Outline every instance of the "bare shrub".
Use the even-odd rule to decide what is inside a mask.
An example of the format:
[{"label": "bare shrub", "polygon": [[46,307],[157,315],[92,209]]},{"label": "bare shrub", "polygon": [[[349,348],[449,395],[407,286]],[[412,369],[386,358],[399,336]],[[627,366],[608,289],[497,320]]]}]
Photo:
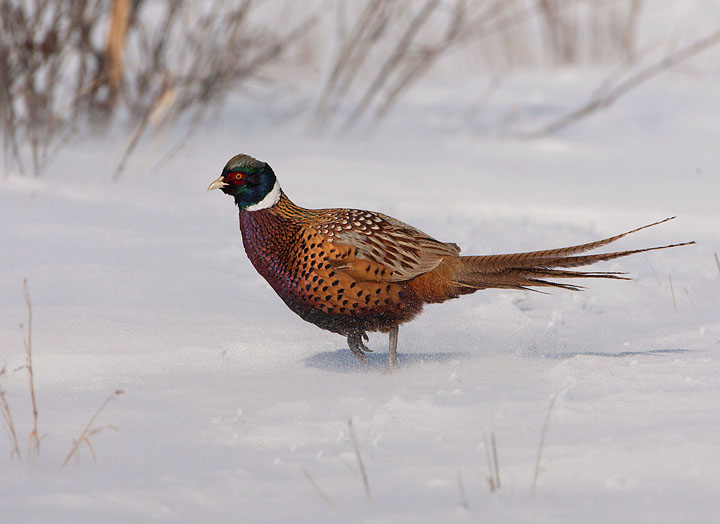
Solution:
[{"label": "bare shrub", "polygon": [[[96,56],[89,44],[92,28],[98,21],[101,11],[97,2],[85,2],[30,0],[26,2],[5,1],[0,4],[0,16],[2,27],[0,33],[0,112],[3,122],[4,149],[11,157],[21,172],[25,171],[23,144],[27,144],[33,172],[38,174],[53,146],[64,139],[62,131],[69,131],[68,126],[62,124],[65,117],[71,117],[64,122],[72,122],[72,111],[76,104],[67,104],[72,91],[79,93],[100,73],[97,65],[91,70],[89,62],[97,62]],[[68,72],[69,63],[73,54],[80,59],[73,72]]]},{"label": "bare shrub", "polygon": [[[334,115],[358,78],[364,78],[363,70],[369,70],[371,79],[363,90],[343,124],[346,129],[356,124],[366,111],[374,107],[375,119],[382,118],[394,104],[403,92],[428,70],[431,65],[461,36],[466,14],[465,1],[456,1],[450,12],[437,0],[427,0],[421,4],[404,1],[368,0],[339,45],[331,70],[319,100],[315,115],[315,124],[321,128]],[[437,33],[437,25],[443,23],[445,27]]]},{"label": "bare shrub", "polygon": [[[360,124],[378,123],[388,115],[402,97],[436,65],[463,65],[469,74],[474,70],[491,75],[498,86],[508,71],[521,66],[553,66],[582,63],[622,64],[623,75],[637,67],[636,34],[640,17],[650,4],[639,0],[592,1],[588,0],[359,0],[355,2],[329,0],[292,9],[288,1],[280,16],[268,15],[268,4],[252,0],[210,0],[204,3],[187,0],[4,0],[0,5],[0,109],[5,157],[21,172],[39,173],[56,150],[89,124],[100,130],[123,117],[133,125],[113,178],[119,177],[137,146],[149,131],[160,131],[182,118],[185,135],[167,152],[170,157],[197,129],[211,108],[218,108],[231,91],[246,88],[253,83],[267,89],[266,71],[289,54],[299,58],[292,64],[302,70],[327,69],[311,115],[315,128],[348,130]],[[620,75],[600,86],[587,105],[533,134],[549,133],[606,106],[627,91],[669,68],[662,65],[620,79]],[[334,31],[336,45],[329,64],[318,64],[308,45],[323,46],[330,42],[328,28]],[[667,55],[666,65],[684,58],[681,51]],[[326,15],[325,24],[315,23]],[[698,47],[711,43],[699,40]]]},{"label": "bare shrub", "polygon": [[649,65],[631,67],[632,64],[624,63],[621,68],[614,70],[594,91],[586,103],[533,131],[524,135],[529,138],[541,137],[558,131],[592,114],[608,107],[629,92],[645,84],[651,80],[686,62],[720,43],[720,30],[696,40],[688,45],[664,55]]},{"label": "bare shrub", "polygon": [[53,151],[77,133],[84,120],[102,128],[117,115],[128,116],[138,122],[123,160],[123,165],[148,124],[162,125],[192,111],[191,121],[197,122],[209,107],[220,102],[230,90],[258,77],[263,67],[277,58],[314,23],[315,14],[287,28],[269,27],[251,20],[255,2],[246,0],[239,3],[220,0],[197,2],[186,0],[123,0],[78,2],[73,0],[6,0],[0,6],[2,25],[0,35],[0,103],[6,160],[11,160],[20,172],[26,172],[26,155],[30,156],[31,172],[39,174]]},{"label": "bare shrub", "polygon": [[481,61],[486,71],[505,70],[519,65],[568,64],[582,62],[610,62],[630,56],[634,52],[636,28],[642,4],[640,0],[625,0],[614,2],[591,2],[579,0],[494,0],[476,3],[463,0],[444,2],[429,0],[422,2],[383,0],[366,0],[359,11],[348,15],[344,3],[337,3],[339,26],[350,28],[339,32],[339,41],[325,85],[316,107],[314,122],[317,128],[330,125],[344,103],[350,106],[341,126],[346,130],[358,124],[368,112],[376,122],[386,116],[402,95],[436,64],[461,48]]},{"label": "bare shrub", "polygon": [[570,6],[566,0],[536,0],[540,23],[542,28],[542,38],[547,50],[547,57],[553,64],[572,64],[581,61],[602,62],[615,61],[631,55],[635,49],[636,27],[642,7],[642,0],[633,0],[602,2],[570,2]]}]

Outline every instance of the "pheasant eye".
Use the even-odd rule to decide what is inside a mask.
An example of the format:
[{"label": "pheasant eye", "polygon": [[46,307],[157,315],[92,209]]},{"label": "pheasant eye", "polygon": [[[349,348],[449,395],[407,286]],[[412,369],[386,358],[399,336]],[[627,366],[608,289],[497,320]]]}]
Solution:
[{"label": "pheasant eye", "polygon": [[237,186],[243,185],[247,181],[244,173],[240,172],[229,172],[226,178],[226,183],[231,183]]}]

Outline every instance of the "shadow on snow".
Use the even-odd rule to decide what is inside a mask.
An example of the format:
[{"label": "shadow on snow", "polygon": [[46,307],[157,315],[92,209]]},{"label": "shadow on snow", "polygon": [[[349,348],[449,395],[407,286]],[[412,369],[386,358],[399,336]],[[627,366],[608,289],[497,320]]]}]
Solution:
[{"label": "shadow on snow", "polygon": [[655,350],[633,351],[623,351],[615,353],[611,352],[606,352],[590,351],[584,352],[580,351],[574,352],[544,353],[537,356],[552,359],[567,359],[579,356],[592,356],[616,358],[621,358],[631,356],[660,356],[668,354],[679,354],[692,352],[696,350],[680,349],[653,349]]},{"label": "shadow on snow", "polygon": [[[305,366],[324,370],[340,372],[352,372],[385,371],[387,366],[387,352],[367,353],[367,362],[361,362],[346,348],[333,351],[324,351],[303,359]],[[468,360],[472,355],[466,352],[448,352],[446,353],[426,353],[410,354],[400,353],[397,360],[398,368],[402,368],[425,363],[443,363],[458,360]]]},{"label": "shadow on snow", "polygon": [[[346,347],[333,351],[326,351],[315,354],[302,360],[307,367],[338,372],[352,372],[385,371],[387,366],[387,352],[367,353],[367,362],[360,362]],[[605,352],[595,351],[583,351],[551,353],[531,353],[523,355],[524,358],[569,359],[580,356],[592,356],[597,357],[620,358],[636,356],[659,356],[694,352],[696,350],[682,349],[659,349],[638,351]],[[482,356],[466,352],[437,352],[433,353],[398,353],[398,368],[402,369],[415,365],[430,363],[443,363],[469,359]]]}]

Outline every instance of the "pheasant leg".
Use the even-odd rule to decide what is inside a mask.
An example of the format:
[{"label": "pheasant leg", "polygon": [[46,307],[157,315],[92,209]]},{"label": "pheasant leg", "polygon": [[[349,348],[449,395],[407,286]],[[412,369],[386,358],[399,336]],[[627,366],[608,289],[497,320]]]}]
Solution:
[{"label": "pheasant leg", "polygon": [[395,368],[397,363],[397,353],[398,335],[399,329],[397,325],[390,330],[389,335],[388,365],[388,372],[392,372]]}]

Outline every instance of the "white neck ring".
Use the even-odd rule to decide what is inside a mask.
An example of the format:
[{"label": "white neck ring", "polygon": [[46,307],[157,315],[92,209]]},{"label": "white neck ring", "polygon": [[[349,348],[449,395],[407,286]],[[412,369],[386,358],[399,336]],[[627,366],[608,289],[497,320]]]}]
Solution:
[{"label": "white neck ring", "polygon": [[272,189],[261,201],[256,204],[250,205],[244,208],[247,211],[256,211],[269,208],[275,205],[280,200],[281,194],[281,189],[277,180],[276,180]]}]

